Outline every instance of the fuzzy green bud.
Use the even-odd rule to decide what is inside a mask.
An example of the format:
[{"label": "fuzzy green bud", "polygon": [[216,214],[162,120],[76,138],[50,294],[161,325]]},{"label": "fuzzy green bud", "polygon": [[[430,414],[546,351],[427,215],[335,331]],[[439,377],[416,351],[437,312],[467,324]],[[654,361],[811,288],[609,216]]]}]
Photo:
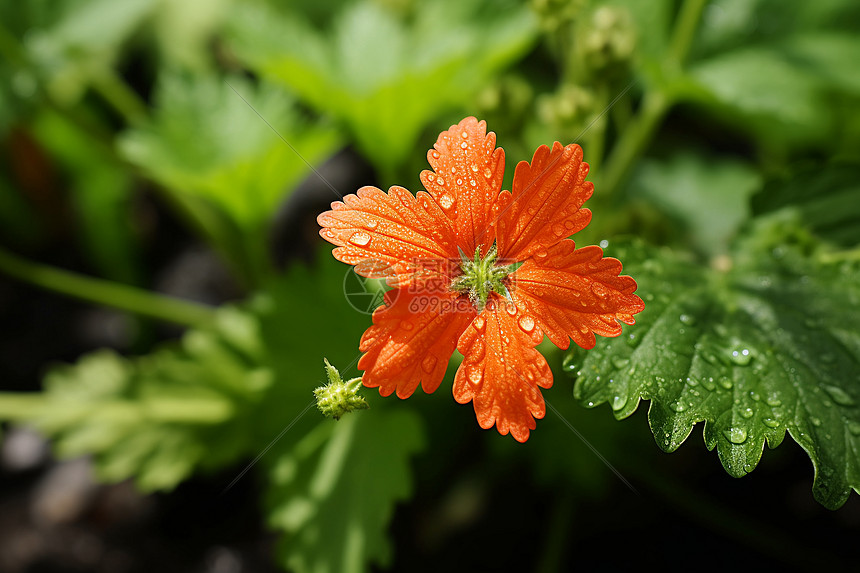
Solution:
[{"label": "fuzzy green bud", "polygon": [[334,367],[324,358],[326,373],[329,383],[314,390],[317,406],[321,413],[327,417],[337,420],[351,411],[370,408],[363,397],[359,395],[358,391],[361,387],[361,378],[354,378],[344,382],[338,370]]}]

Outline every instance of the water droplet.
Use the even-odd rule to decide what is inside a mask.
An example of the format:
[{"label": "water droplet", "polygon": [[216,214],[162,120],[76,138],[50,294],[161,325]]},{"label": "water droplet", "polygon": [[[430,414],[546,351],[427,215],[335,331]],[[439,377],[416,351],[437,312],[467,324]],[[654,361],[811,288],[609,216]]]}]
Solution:
[{"label": "water droplet", "polygon": [[606,286],[599,282],[593,282],[591,285],[591,289],[593,293],[597,296],[601,298],[605,298],[609,296],[611,292]]},{"label": "water droplet", "polygon": [[565,230],[563,226],[558,223],[556,223],[552,225],[552,231],[557,237],[561,237],[565,234]]},{"label": "water droplet", "polygon": [[515,316],[517,312],[517,308],[515,304],[509,303],[505,305],[507,313],[511,316]]},{"label": "water droplet", "polygon": [[470,168],[473,172],[477,173],[479,168],[478,169],[478,165],[476,163],[472,163],[470,166]]},{"label": "water droplet", "polygon": [[463,141],[460,145],[461,148],[465,150],[466,148],[467,150],[469,146],[467,142]]},{"label": "water droplet", "polygon": [[468,137],[468,132],[465,130],[463,130],[460,134],[463,139],[467,139]]},{"label": "water droplet", "polygon": [[543,259],[548,256],[548,252],[544,249],[539,249],[539,250],[535,252],[534,256],[539,259]]},{"label": "water droplet", "polygon": [[731,361],[735,364],[741,366],[745,366],[749,364],[753,356],[751,351],[747,348],[736,348],[731,351],[729,356]]},{"label": "water droplet", "polygon": [[848,421],[847,423],[847,427],[850,432],[854,435],[856,436],[860,436],[860,423],[859,423],[855,421]]},{"label": "water droplet", "polygon": [[573,230],[575,228],[575,224],[572,220],[568,220],[564,222],[564,224],[565,228],[569,231]]},{"label": "water droplet", "polygon": [[479,315],[473,320],[472,325],[476,330],[480,332],[481,330],[482,332],[485,327],[485,321],[483,317]]},{"label": "water droplet", "polygon": [[823,385],[822,387],[825,391],[836,404],[847,407],[852,407],[856,405],[855,400],[846,391],[839,387],[831,385]]},{"label": "water droplet", "polygon": [[443,177],[439,177],[437,181],[437,184],[441,186],[443,186],[445,185],[445,181]]},{"label": "water droplet", "polygon": [[438,159],[440,156],[439,152],[437,151],[433,151],[432,154],[431,154],[434,159]]},{"label": "water droplet", "polygon": [[819,418],[812,416],[814,417],[810,417],[810,421],[814,427],[820,427],[822,423],[822,422]]},{"label": "water droplet", "polygon": [[433,181],[435,180],[436,176],[435,174],[431,173],[430,172],[427,176],[427,180],[432,182]]},{"label": "water droplet", "polygon": [[371,219],[367,221],[366,226],[367,230],[372,230],[376,229],[378,225],[378,221],[375,220],[375,219]]},{"label": "water droplet", "polygon": [[454,174],[458,171],[457,170],[456,166],[452,166],[451,169],[451,173]]},{"label": "water droplet", "polygon": [[779,423],[776,419],[772,418],[764,418],[763,420],[762,418],[762,423],[768,427],[773,428],[779,427]]},{"label": "water droplet", "polygon": [[451,194],[445,193],[439,197],[439,203],[442,208],[447,211],[451,209],[455,204],[455,198]]},{"label": "water droplet", "polygon": [[702,381],[702,385],[709,391],[714,391],[716,387],[713,377],[708,377],[707,379],[703,379]]},{"label": "water droplet", "polygon": [[489,168],[485,168],[484,171],[484,175],[486,179],[488,179],[492,178],[493,174],[493,171]]},{"label": "water droplet", "polygon": [[469,381],[474,385],[478,385],[482,379],[482,375],[481,371],[477,369],[474,369],[469,372]]},{"label": "water droplet", "polygon": [[637,335],[634,333],[630,333],[626,339],[627,344],[630,346],[635,346],[639,343],[639,339]]},{"label": "water droplet", "polygon": [[754,411],[750,408],[745,408],[745,409],[741,411],[741,415],[745,418],[750,418],[754,415]]},{"label": "water droplet", "polygon": [[611,401],[611,408],[616,411],[622,409],[626,404],[628,400],[627,396],[623,394],[619,394],[614,396]]},{"label": "water droplet", "polygon": [[371,240],[371,236],[367,233],[360,231],[355,233],[349,238],[349,242],[361,247],[367,246]]},{"label": "water droplet", "polygon": [[422,369],[428,374],[433,372],[433,370],[437,363],[437,358],[432,355],[428,355],[422,362]]},{"label": "water droplet", "polygon": [[778,407],[782,405],[781,401],[775,393],[773,393],[768,395],[765,401],[768,406],[774,407]]},{"label": "water droplet", "polygon": [[471,177],[469,181],[471,187],[476,187],[477,185],[477,183],[475,179],[471,179]]},{"label": "water droplet", "polygon": [[328,238],[333,238],[335,237],[335,233],[330,229],[326,229],[324,233],[324,235]]},{"label": "water droplet", "polygon": [[721,376],[718,381],[721,387],[722,387],[727,390],[731,389],[733,385],[732,380],[724,376]]},{"label": "water droplet", "polygon": [[609,241],[605,239],[599,242],[599,246],[604,249],[606,249],[609,245]]},{"label": "water droplet", "polygon": [[670,406],[670,408],[674,411],[679,413],[684,411],[686,409],[683,403],[679,401],[680,402],[673,402]]},{"label": "water droplet", "polygon": [[681,314],[679,318],[680,322],[686,325],[691,326],[695,325],[696,321],[695,317],[691,315],[685,314]]},{"label": "water droplet", "polygon": [[739,427],[735,427],[724,431],[723,433],[727,440],[734,444],[741,444],[746,441],[747,437],[747,433],[745,429]]},{"label": "water droplet", "polygon": [[528,316],[522,316],[519,321],[519,326],[523,331],[528,333],[533,331],[535,326],[534,320]]},{"label": "water droplet", "polygon": [[456,181],[456,183],[458,186],[462,186],[463,184],[463,180],[462,178],[458,178]]},{"label": "water droplet", "polygon": [[565,356],[562,365],[562,370],[568,373],[572,373],[577,369],[577,365],[575,359],[575,354],[569,354]]}]

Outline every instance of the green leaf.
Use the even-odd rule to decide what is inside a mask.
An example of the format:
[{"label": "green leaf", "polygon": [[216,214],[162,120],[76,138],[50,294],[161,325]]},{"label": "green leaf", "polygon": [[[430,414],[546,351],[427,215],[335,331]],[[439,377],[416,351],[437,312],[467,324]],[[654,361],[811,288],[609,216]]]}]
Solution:
[{"label": "green leaf", "polygon": [[332,152],[338,140],[332,131],[300,119],[289,98],[280,90],[265,84],[255,88],[241,78],[167,75],[161,79],[155,98],[157,108],[152,123],[124,134],[120,142],[121,151],[128,159],[141,167],[161,184],[177,192],[202,198],[215,205],[243,230],[260,230],[284,197],[310,170],[308,164],[316,164]]},{"label": "green leaf", "polygon": [[133,478],[144,491],[169,489],[198,469],[215,469],[229,463],[249,450],[254,427],[252,413],[272,381],[272,372],[261,365],[263,355],[255,317],[232,308],[221,308],[212,329],[188,331],[179,347],[169,345],[147,356],[128,360],[106,349],[84,356],[77,364],[56,367],[45,376],[45,390],[29,422],[52,438],[60,456],[93,455],[99,476],[107,482]]},{"label": "green leaf", "polygon": [[316,30],[296,13],[280,13],[260,5],[241,4],[233,20],[231,34],[237,55],[263,76],[284,84],[321,112],[330,114],[346,125],[362,150],[380,169],[388,172],[399,165],[411,154],[422,129],[439,114],[466,103],[492,74],[523,55],[536,37],[536,24],[533,15],[523,7],[507,3],[465,3],[448,0],[418,3],[408,22],[374,2],[360,2],[351,5],[337,15],[331,29],[324,32]]},{"label": "green leaf", "polygon": [[267,498],[270,525],[286,532],[281,551],[285,565],[297,573],[364,572],[371,561],[384,567],[390,563],[391,551],[387,530],[396,502],[410,496],[412,481],[409,458],[422,448],[423,434],[419,419],[410,411],[399,408],[392,411],[379,409],[351,414],[338,422],[322,422],[288,453],[279,458],[269,471],[270,483]]},{"label": "green leaf", "polygon": [[709,450],[715,448],[727,472],[738,478],[755,469],[765,444],[776,448],[787,432],[808,454],[815,468],[814,495],[824,505],[833,509],[845,503],[851,489],[860,490],[860,335],[855,327],[860,319],[860,263],[822,264],[820,252],[813,239],[798,229],[797,221],[783,217],[759,223],[717,270],[703,267],[672,251],[647,247],[640,243],[612,252],[625,261],[625,268],[637,281],[646,309],[619,338],[602,340],[592,352],[571,352],[566,365],[576,375],[575,396],[589,407],[608,401],[618,419],[632,415],[641,399],[651,400],[648,419],[658,445],[669,453],[689,437],[695,423],[704,421],[704,441]]},{"label": "green leaf", "polygon": [[649,161],[643,164],[637,177],[633,178],[634,193],[638,193],[674,218],[690,237],[693,245],[698,251],[710,256],[724,253],[728,248],[729,241],[749,214],[749,197],[761,184],[761,177],[750,164],[737,160],[708,158],[683,152],[674,155],[667,161]]},{"label": "green leaf", "polygon": [[792,62],[783,54],[773,48],[756,46],[732,51],[698,63],[691,68],[690,74],[711,97],[700,101],[723,112],[736,123],[753,131],[766,139],[777,141],[788,137],[792,142],[807,137],[820,137],[826,128],[828,111],[821,96],[822,83],[820,78]]},{"label": "green leaf", "polygon": [[813,232],[826,239],[845,246],[852,246],[860,243],[860,164],[833,164],[826,166],[817,166],[799,170],[789,176],[769,182],[752,200],[752,208],[755,215],[765,214],[788,207],[798,210],[802,217],[803,223]]}]

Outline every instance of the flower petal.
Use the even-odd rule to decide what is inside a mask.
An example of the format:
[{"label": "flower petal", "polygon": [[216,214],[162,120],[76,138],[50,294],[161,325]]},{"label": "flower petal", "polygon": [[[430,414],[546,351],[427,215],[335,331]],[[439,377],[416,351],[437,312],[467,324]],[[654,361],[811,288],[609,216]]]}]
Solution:
[{"label": "flower petal", "polygon": [[396,286],[408,283],[415,272],[424,262],[432,260],[457,259],[458,255],[456,237],[452,226],[440,208],[426,192],[420,192],[417,197],[402,187],[392,186],[387,194],[376,187],[363,187],[354,195],[346,195],[341,202],[332,202],[332,210],[321,213],[317,219],[321,227],[320,236],[339,247],[333,250],[334,257],[345,263],[356,265],[356,273],[369,278],[388,278],[391,285]]},{"label": "flower petal", "polygon": [[363,384],[368,387],[379,387],[380,395],[387,396],[396,391],[397,397],[408,398],[420,384],[426,393],[431,393],[437,389],[445,375],[449,359],[453,353],[458,339],[477,313],[467,299],[448,292],[412,292],[409,288],[391,290],[386,295],[386,304],[377,308],[373,315],[373,325],[363,335],[359,349],[365,353],[358,363],[358,368],[365,371],[363,375]]},{"label": "flower petal", "polygon": [[511,192],[500,193],[494,212],[497,220],[497,239],[500,258],[522,261],[529,256],[545,250],[587,226],[591,218],[591,210],[580,208],[593,192],[593,183],[585,181],[588,171],[588,164],[582,161],[583,157],[581,146],[573,144],[563,147],[559,142],[555,142],[552,149],[544,145],[537,149],[531,163],[521,161],[516,168]]},{"label": "flower petal", "polygon": [[522,302],[552,342],[562,349],[568,348],[571,339],[585,349],[593,348],[596,342],[594,334],[613,337],[621,334],[621,323],[634,324],[633,315],[644,310],[644,303],[634,292],[638,286],[632,277],[619,275],[623,267],[617,259],[604,257],[601,247],[593,246],[576,249],[574,241],[565,240],[548,250],[546,255],[529,258],[512,275],[512,296],[518,303]]},{"label": "flower petal", "polygon": [[536,428],[535,419],[545,416],[545,405],[539,387],[548,388],[552,385],[552,374],[543,356],[534,348],[543,338],[532,318],[498,296],[491,296],[483,312],[475,318],[460,338],[457,348],[464,356],[464,361],[456,373],[453,390],[455,401],[465,404],[472,400],[479,426],[486,429],[495,425],[500,434],[505,435],[509,432],[519,443],[528,440],[529,431]]},{"label": "flower petal", "polygon": [[486,123],[473,117],[467,117],[441,134],[427,156],[433,171],[425,170],[420,175],[423,184],[453,223],[459,239],[459,247],[470,256],[478,245],[483,245],[485,254],[495,238],[491,215],[492,206],[501,189],[504,172],[504,150],[495,146],[496,138],[494,132],[486,133]]}]

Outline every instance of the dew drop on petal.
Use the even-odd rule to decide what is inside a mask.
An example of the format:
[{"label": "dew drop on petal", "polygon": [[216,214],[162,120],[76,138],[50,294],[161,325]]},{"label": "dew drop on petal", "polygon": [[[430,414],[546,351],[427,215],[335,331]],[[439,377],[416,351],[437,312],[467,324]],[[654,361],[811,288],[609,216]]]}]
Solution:
[{"label": "dew drop on petal", "polygon": [[370,230],[376,229],[378,225],[378,221],[374,219],[370,219],[366,224],[367,229]]},{"label": "dew drop on petal", "polygon": [[483,330],[485,326],[485,321],[483,317],[479,316],[478,316],[473,320],[472,325],[477,331],[483,331]]},{"label": "dew drop on petal", "polygon": [[533,331],[535,324],[533,319],[529,316],[522,316],[519,321],[519,325],[522,330],[527,333]]},{"label": "dew drop on petal", "polygon": [[422,369],[428,374],[433,372],[433,370],[437,363],[437,358],[431,354],[426,357],[422,362]]},{"label": "dew drop on petal", "polygon": [[349,242],[357,246],[364,247],[368,245],[371,240],[371,237],[368,233],[361,231],[355,233],[349,238]]},{"label": "dew drop on petal", "polygon": [[440,177],[439,177],[437,181],[437,184],[441,186],[445,186],[445,182],[444,178]]},{"label": "dew drop on petal", "polygon": [[440,156],[439,152],[438,151],[434,151],[432,152],[432,156],[434,159],[438,159]]},{"label": "dew drop on petal", "polygon": [[591,289],[593,293],[597,296],[601,298],[605,298],[609,296],[611,292],[606,286],[599,282],[593,282],[591,285]]},{"label": "dew drop on petal", "polygon": [[432,173],[429,173],[427,176],[427,180],[432,182],[433,181],[436,179],[436,175]]},{"label": "dew drop on petal", "polygon": [[447,193],[445,193],[439,197],[439,203],[442,208],[446,210],[450,210],[454,206],[455,202],[455,197]]},{"label": "dew drop on petal", "polygon": [[456,183],[458,186],[462,186],[463,184],[463,180],[462,178],[458,178],[456,181]]},{"label": "dew drop on petal", "polygon": [[324,235],[328,238],[333,238],[335,237],[335,233],[330,229],[326,229],[324,233]]},{"label": "dew drop on petal", "polygon": [[467,149],[468,147],[468,143],[464,141],[460,144],[460,147],[463,149]]},{"label": "dew drop on petal", "polygon": [[561,237],[565,234],[565,230],[563,226],[557,223],[552,225],[552,231],[557,237]]},{"label": "dew drop on petal", "polygon": [[472,163],[470,166],[470,169],[475,173],[477,173],[479,169],[477,164],[476,163]]},{"label": "dew drop on petal", "polygon": [[482,374],[480,370],[474,369],[469,372],[469,380],[473,385],[477,385],[481,382],[482,378]]},{"label": "dew drop on petal", "polygon": [[509,303],[506,304],[506,309],[507,313],[511,316],[515,316],[517,312],[517,308],[515,304]]},{"label": "dew drop on petal", "polygon": [[493,171],[489,168],[485,168],[484,170],[484,174],[485,178],[490,179],[491,179],[493,175]]}]

